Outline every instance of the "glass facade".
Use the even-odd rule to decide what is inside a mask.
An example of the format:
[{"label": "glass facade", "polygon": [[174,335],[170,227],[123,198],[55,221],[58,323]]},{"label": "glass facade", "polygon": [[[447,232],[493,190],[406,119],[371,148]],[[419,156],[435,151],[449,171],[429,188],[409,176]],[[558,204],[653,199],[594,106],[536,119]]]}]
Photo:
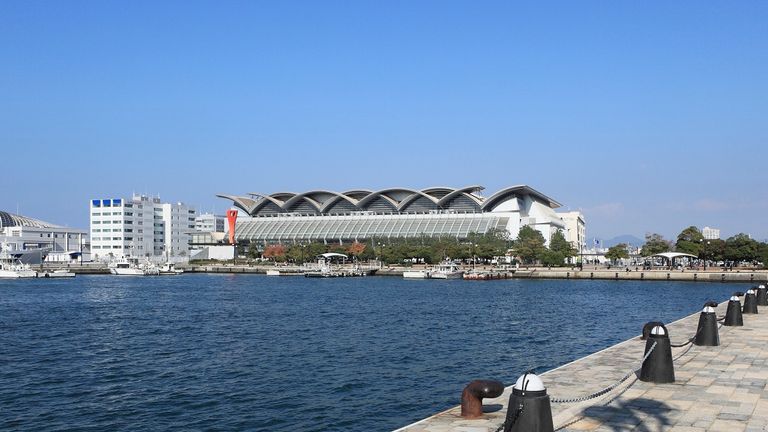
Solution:
[{"label": "glass facade", "polygon": [[465,239],[470,233],[484,233],[494,229],[505,229],[509,219],[493,213],[469,213],[465,214],[378,215],[320,216],[295,216],[261,217],[237,221],[236,236],[239,241],[268,242],[354,241],[375,238],[381,238],[435,236],[448,236]]}]

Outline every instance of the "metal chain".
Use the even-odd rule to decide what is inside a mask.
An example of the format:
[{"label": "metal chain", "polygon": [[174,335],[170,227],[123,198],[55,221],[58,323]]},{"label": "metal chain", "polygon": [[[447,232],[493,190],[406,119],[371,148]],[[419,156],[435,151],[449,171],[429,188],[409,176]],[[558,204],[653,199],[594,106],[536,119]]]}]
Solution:
[{"label": "metal chain", "polygon": [[690,338],[689,338],[687,342],[680,344],[672,344],[670,341],[670,345],[673,349],[674,348],[684,347],[692,343],[699,334],[705,328],[703,326],[699,327],[696,333]]},{"label": "metal chain", "polygon": [[[608,393],[616,388],[634,374],[637,370],[633,370],[629,372],[616,383],[599,391],[586,396],[567,399],[562,399],[550,397],[550,401],[553,403],[577,403],[600,397]],[[641,367],[655,349],[658,343],[659,342],[654,342],[650,349],[644,356],[641,362]]]}]

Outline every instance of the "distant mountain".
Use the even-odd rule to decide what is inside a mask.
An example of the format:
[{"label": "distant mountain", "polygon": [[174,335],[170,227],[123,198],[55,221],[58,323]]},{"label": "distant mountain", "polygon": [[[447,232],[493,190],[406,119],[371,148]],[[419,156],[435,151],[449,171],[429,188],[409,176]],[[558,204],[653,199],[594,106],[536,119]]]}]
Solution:
[{"label": "distant mountain", "polygon": [[620,243],[624,243],[636,247],[642,246],[645,242],[645,240],[639,238],[629,234],[617,236],[609,239],[600,239],[600,246],[605,248],[614,246]]}]

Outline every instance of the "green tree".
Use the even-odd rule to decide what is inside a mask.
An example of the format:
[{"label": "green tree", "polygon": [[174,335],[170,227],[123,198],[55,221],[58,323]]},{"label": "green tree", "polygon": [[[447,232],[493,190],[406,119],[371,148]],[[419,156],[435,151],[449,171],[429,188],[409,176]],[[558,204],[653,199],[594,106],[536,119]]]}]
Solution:
[{"label": "green tree", "polygon": [[606,258],[611,260],[611,262],[615,264],[616,260],[629,258],[628,245],[625,243],[620,243],[609,248],[609,249],[605,255]]},{"label": "green tree", "polygon": [[571,243],[566,240],[562,232],[558,230],[552,236],[550,241],[549,250],[560,253],[564,258],[572,257],[577,255],[577,250],[573,247]]},{"label": "green tree", "polygon": [[650,233],[645,236],[646,241],[642,248],[641,255],[645,257],[653,255],[660,253],[671,251],[672,247],[670,243],[666,240],[659,234],[654,233]]},{"label": "green tree", "polygon": [[702,243],[702,247],[699,256],[700,258],[711,261],[719,261],[724,260],[725,246],[725,241],[718,239],[714,239],[710,240],[704,240]]},{"label": "green tree", "polygon": [[565,256],[560,252],[549,249],[545,249],[538,255],[542,265],[549,266],[563,266],[565,262]]},{"label": "green tree", "polygon": [[725,245],[724,258],[728,260],[737,262],[742,261],[754,261],[758,260],[758,242],[752,239],[747,234],[741,233],[727,239],[726,238]]},{"label": "green tree", "polygon": [[546,249],[545,246],[545,240],[543,236],[540,232],[529,226],[524,226],[519,231],[517,239],[513,242],[512,247],[516,253],[524,263],[530,264],[534,263]]},{"label": "green tree", "polygon": [[694,226],[690,226],[684,229],[677,237],[675,248],[677,252],[687,253],[693,255],[700,256],[701,251],[703,248],[704,237],[700,230]]}]

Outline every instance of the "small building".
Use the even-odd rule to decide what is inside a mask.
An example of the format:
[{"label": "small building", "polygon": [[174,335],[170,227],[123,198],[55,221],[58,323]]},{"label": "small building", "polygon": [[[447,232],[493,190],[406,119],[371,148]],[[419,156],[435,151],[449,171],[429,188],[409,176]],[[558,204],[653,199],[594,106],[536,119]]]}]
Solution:
[{"label": "small building", "polygon": [[223,216],[210,213],[199,214],[195,219],[195,223],[194,230],[197,232],[206,232],[211,233],[213,232],[222,233],[226,231],[226,218]]},{"label": "small building", "polygon": [[577,252],[581,252],[585,250],[586,246],[586,225],[584,215],[579,211],[572,211],[570,212],[566,212],[558,213],[565,225],[564,234],[566,241],[570,242],[571,244]]}]

